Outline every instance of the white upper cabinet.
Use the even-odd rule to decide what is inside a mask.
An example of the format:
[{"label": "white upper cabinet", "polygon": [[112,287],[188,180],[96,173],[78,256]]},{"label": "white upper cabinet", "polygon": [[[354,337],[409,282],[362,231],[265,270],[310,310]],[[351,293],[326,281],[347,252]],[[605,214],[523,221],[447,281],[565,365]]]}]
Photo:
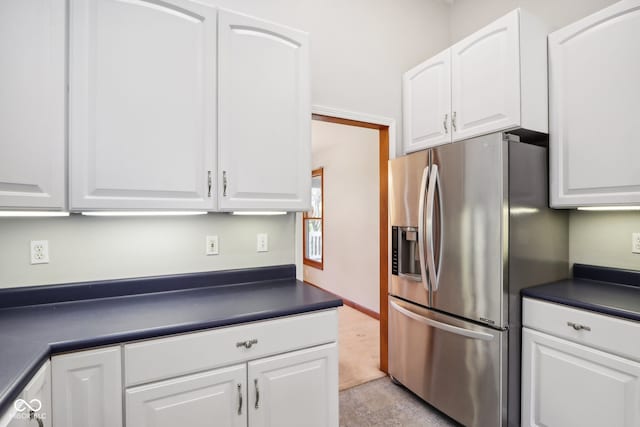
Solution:
[{"label": "white upper cabinet", "polygon": [[542,23],[521,9],[516,9],[454,45],[449,49],[433,57],[405,73],[403,83],[404,149],[405,153],[494,132],[519,129],[541,133],[548,133],[547,62],[547,31]]},{"label": "white upper cabinet", "polygon": [[502,130],[520,128],[543,133],[548,133],[547,83],[546,60],[547,56],[545,27],[533,17],[520,9],[516,9],[508,14],[452,46],[451,53],[452,124],[454,141]]},{"label": "white upper cabinet", "polygon": [[640,147],[636,126],[640,112],[640,51],[637,44],[640,39],[640,0],[624,0],[553,33],[549,37],[550,114],[550,190],[552,207],[640,204]]},{"label": "white upper cabinet", "polygon": [[450,62],[450,50],[448,49],[422,63],[405,73],[403,77],[403,106],[404,152],[407,153],[446,143],[451,141],[450,117],[451,113]]},{"label": "white upper cabinet", "polygon": [[70,0],[70,34],[69,81],[70,209],[75,210],[130,209],[215,209],[214,201],[216,100],[216,9],[183,0]]},{"label": "white upper cabinet", "polygon": [[218,143],[219,155],[218,190],[221,194],[219,204],[220,210],[267,209],[302,211],[310,208],[311,165],[310,152],[310,121],[309,48],[307,34],[293,29],[226,11],[219,11],[218,46],[219,134]]},{"label": "white upper cabinet", "polygon": [[66,0],[21,0],[17,1],[0,1],[0,125],[0,208],[61,210],[65,209],[65,66]]}]

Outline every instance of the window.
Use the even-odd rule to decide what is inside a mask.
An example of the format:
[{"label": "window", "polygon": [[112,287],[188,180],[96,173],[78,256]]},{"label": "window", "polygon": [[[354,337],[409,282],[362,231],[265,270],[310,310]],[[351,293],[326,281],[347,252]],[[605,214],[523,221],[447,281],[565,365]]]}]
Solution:
[{"label": "window", "polygon": [[303,222],[304,248],[303,261],[305,265],[312,266],[319,269],[323,269],[323,167],[312,171],[311,202],[312,207],[311,211],[303,213]]}]

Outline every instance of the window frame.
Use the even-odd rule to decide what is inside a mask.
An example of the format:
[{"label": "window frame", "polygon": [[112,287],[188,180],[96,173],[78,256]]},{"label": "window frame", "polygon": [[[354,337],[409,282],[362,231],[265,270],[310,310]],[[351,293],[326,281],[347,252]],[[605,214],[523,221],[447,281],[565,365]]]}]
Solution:
[{"label": "window frame", "polygon": [[[324,266],[324,218],[325,214],[324,199],[324,174],[323,167],[322,167],[312,170],[311,177],[320,177],[320,182],[321,196],[320,207],[321,217],[314,217],[310,216],[311,211],[307,211],[303,212],[303,264],[322,270]],[[321,238],[320,237],[321,251],[321,262],[308,258],[307,257],[307,235],[308,221],[311,220],[320,220]]]}]

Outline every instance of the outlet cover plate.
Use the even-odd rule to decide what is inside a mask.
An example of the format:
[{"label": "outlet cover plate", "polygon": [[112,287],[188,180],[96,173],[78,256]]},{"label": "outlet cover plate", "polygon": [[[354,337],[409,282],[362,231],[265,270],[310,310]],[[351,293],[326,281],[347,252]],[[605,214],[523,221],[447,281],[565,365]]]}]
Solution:
[{"label": "outlet cover plate", "polygon": [[45,264],[49,263],[49,255],[48,240],[39,240],[37,241],[30,241],[30,264]]},{"label": "outlet cover plate", "polygon": [[205,250],[206,255],[218,255],[219,253],[218,236],[216,235],[209,235],[211,236],[206,236],[206,252]]},{"label": "outlet cover plate", "polygon": [[632,253],[640,254],[640,233],[632,233]]},{"label": "outlet cover plate", "polygon": [[257,246],[256,248],[257,252],[267,252],[268,250],[268,235],[265,233],[260,233],[258,234],[257,235]]}]

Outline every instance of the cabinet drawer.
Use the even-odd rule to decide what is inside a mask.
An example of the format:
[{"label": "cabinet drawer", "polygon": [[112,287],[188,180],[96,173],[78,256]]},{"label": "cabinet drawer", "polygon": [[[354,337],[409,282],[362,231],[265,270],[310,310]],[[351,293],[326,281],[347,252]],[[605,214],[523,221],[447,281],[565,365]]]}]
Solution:
[{"label": "cabinet drawer", "polygon": [[[314,313],[227,327],[128,344],[124,346],[124,353],[126,370],[125,381],[127,387],[205,370],[307,347],[337,341],[337,313],[334,309]],[[254,341],[249,348],[237,344]]]},{"label": "cabinet drawer", "polygon": [[[523,298],[523,326],[596,348],[634,360],[640,361],[640,323],[561,305],[532,299]],[[568,323],[589,327],[590,330],[583,329],[577,330]]]}]

